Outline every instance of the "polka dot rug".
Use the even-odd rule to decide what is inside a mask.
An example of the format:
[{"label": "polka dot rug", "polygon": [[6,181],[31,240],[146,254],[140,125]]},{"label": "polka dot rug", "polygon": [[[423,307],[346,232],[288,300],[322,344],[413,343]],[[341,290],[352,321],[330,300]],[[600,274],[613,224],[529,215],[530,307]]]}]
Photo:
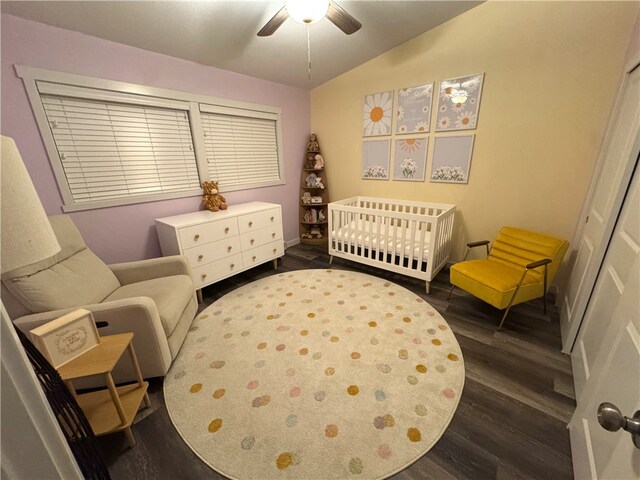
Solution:
[{"label": "polka dot rug", "polygon": [[424,299],[393,283],[364,274],[335,270],[305,270],[276,274],[242,287],[222,297],[195,319],[187,338],[164,383],[165,404],[176,429],[193,451],[214,470],[232,479],[382,479],[402,470],[426,453],[444,433],[458,405],[464,382],[464,366],[460,347],[445,320]]}]

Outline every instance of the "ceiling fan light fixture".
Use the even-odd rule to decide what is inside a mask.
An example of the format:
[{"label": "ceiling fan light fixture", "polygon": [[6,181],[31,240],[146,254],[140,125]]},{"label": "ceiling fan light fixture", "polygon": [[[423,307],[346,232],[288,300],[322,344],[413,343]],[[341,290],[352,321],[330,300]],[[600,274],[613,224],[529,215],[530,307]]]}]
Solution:
[{"label": "ceiling fan light fixture", "polygon": [[450,96],[451,101],[455,104],[461,104],[465,102],[466,102],[468,96],[468,92],[464,90],[460,89],[452,89],[452,90],[449,96]]},{"label": "ceiling fan light fixture", "polygon": [[289,16],[294,20],[300,23],[308,24],[315,23],[322,19],[326,16],[329,6],[329,0],[286,0],[286,9]]}]

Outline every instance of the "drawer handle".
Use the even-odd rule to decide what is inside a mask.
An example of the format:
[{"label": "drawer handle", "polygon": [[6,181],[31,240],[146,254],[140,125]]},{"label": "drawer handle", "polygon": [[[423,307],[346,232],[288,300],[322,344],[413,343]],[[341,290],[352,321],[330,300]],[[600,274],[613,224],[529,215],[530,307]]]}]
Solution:
[{"label": "drawer handle", "polygon": [[194,236],[194,241],[195,241],[199,240],[200,236],[201,235],[197,234]]},{"label": "drawer handle", "polygon": [[248,224],[249,227],[252,227],[253,223],[251,220]]},{"label": "drawer handle", "polygon": [[230,228],[229,230],[229,227],[226,227],[224,231],[225,234],[229,232]]},{"label": "drawer handle", "polygon": [[270,219],[273,223],[274,220],[274,216],[271,216]]},{"label": "drawer handle", "polygon": [[201,261],[202,260],[204,256],[202,254],[198,256],[198,261]]},{"label": "drawer handle", "polygon": [[202,279],[204,280],[207,276],[206,272],[205,274],[204,272],[201,276]]},{"label": "drawer handle", "polygon": [[276,237],[276,233],[274,233],[276,232],[272,233],[272,238],[275,238]]},{"label": "drawer handle", "polygon": [[252,260],[255,261],[256,260],[256,256],[254,256],[256,255],[252,256]]},{"label": "drawer handle", "polygon": [[256,240],[252,239],[250,240],[250,244],[252,244],[253,245],[255,241]]},{"label": "drawer handle", "polygon": [[227,249],[228,253],[229,252],[232,250],[232,246],[228,246]]},{"label": "drawer handle", "polygon": [[274,255],[277,251],[277,248],[274,248],[273,251]]},{"label": "drawer handle", "polygon": [[235,264],[233,263],[231,264],[230,265],[230,269],[233,269],[235,266]]}]

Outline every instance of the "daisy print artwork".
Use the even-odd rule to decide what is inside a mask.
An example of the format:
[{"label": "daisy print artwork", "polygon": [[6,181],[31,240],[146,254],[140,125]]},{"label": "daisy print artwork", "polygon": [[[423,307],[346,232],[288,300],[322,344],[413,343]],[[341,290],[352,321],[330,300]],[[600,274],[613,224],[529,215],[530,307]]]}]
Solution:
[{"label": "daisy print artwork", "polygon": [[436,137],[435,141],[430,179],[431,182],[440,183],[450,183],[467,184],[469,180],[469,175],[474,139],[474,135],[465,135],[461,136]]},{"label": "daisy print artwork", "polygon": [[395,144],[394,167],[394,180],[415,181],[424,181],[425,177],[425,170],[428,142],[428,138],[409,138],[397,139]]},{"label": "daisy print artwork", "polygon": [[393,91],[378,93],[365,96],[363,115],[363,137],[388,135],[391,133],[391,128],[393,104]]},{"label": "daisy print artwork", "polygon": [[389,162],[390,140],[371,140],[363,142],[363,151],[362,174],[362,179],[388,180],[389,176]]},{"label": "daisy print artwork", "polygon": [[425,133],[429,132],[433,91],[433,83],[429,83],[422,85],[413,87],[409,87],[398,90],[398,106],[396,110],[396,134],[406,134]]},{"label": "daisy print artwork", "polygon": [[475,75],[455,78],[441,81],[440,83],[438,99],[438,111],[436,121],[436,131],[450,131],[475,129],[477,126],[477,120],[480,103],[484,74]]}]

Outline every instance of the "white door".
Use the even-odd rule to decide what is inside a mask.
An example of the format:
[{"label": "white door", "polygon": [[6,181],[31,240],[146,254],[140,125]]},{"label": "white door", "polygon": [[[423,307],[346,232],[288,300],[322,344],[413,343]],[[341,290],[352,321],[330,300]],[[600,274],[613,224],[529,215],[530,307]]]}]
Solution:
[{"label": "white door", "polygon": [[597,407],[605,401],[617,405],[625,416],[632,417],[640,407],[640,209],[639,175],[640,166],[636,166],[631,185],[626,193],[622,210],[616,225],[593,291],[571,358],[576,388],[577,407],[569,425],[575,479],[640,479],[640,450],[633,445],[631,435],[623,430],[614,433],[604,430],[599,424],[597,418]]},{"label": "white door", "polygon": [[571,353],[601,264],[624,196],[640,146],[639,132],[640,116],[640,67],[636,66],[634,70],[627,75],[614,110],[598,164],[598,170],[594,177],[590,198],[584,214],[582,230],[574,247],[577,254],[569,280],[561,301],[560,322],[564,353]]}]

